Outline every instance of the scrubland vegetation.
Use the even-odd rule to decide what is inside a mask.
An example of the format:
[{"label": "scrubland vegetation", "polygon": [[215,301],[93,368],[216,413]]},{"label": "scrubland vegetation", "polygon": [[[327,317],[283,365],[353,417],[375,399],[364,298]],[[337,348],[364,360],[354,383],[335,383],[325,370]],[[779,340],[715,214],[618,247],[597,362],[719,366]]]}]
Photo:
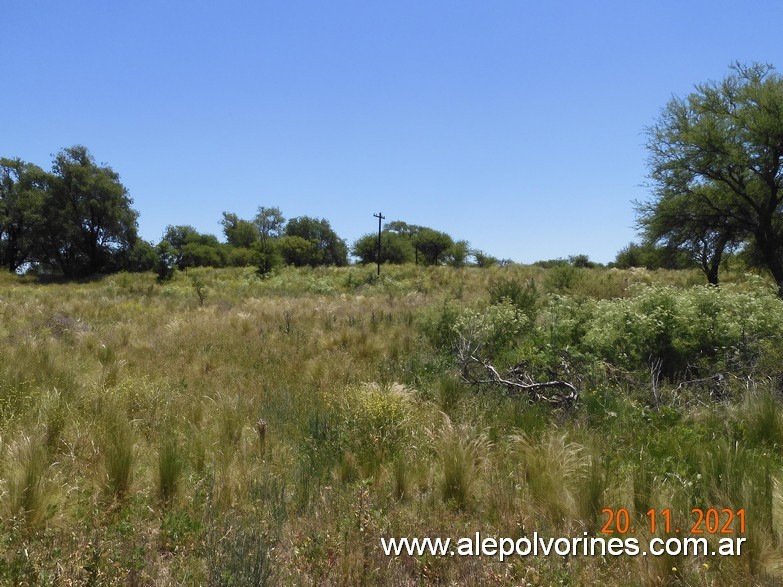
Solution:
[{"label": "scrubland vegetation", "polygon": [[[481,584],[534,585],[708,585],[773,584],[781,578],[783,525],[783,412],[780,406],[783,308],[773,283],[752,275],[726,275],[721,289],[704,287],[700,273],[553,267],[454,268],[387,266],[380,277],[364,267],[283,269],[261,279],[253,269],[191,269],[161,283],[151,274],[120,274],[80,283],[37,282],[34,278],[4,275],[0,287],[0,539],[0,583],[25,585]],[[602,508],[627,508],[643,540],[647,510],[668,508],[681,526],[691,527],[691,507],[747,509],[747,544],[742,557],[513,557],[504,562],[482,557],[383,556],[381,536],[499,537],[596,535],[606,523]],[[459,356],[466,348],[501,373],[524,371],[529,381],[567,380],[579,390],[574,405],[556,407],[489,382],[468,385]]]}]

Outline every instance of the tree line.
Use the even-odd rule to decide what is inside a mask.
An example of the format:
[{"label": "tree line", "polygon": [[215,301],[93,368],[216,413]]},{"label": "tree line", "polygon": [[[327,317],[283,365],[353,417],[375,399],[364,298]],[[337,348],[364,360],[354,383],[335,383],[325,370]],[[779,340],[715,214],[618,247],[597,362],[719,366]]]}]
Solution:
[{"label": "tree line", "polygon": [[[375,232],[363,235],[350,247],[337,236],[327,220],[303,216],[286,221],[278,207],[260,207],[254,219],[244,219],[225,211],[221,223],[227,243],[186,225],[169,226],[156,246],[139,239],[137,232],[138,213],[131,207],[132,199],[111,167],[97,164],[84,146],[74,146],[57,153],[50,172],[18,159],[0,159],[0,263],[11,272],[29,267],[70,277],[123,270],[146,270],[157,268],[161,277],[191,266],[257,265],[262,274],[282,265],[308,266],[349,264],[349,252],[361,262],[490,265],[498,260],[441,231],[400,221],[388,222],[382,230],[380,253]],[[651,199],[635,203],[642,243],[631,243],[618,253],[614,265],[677,268],[696,266],[702,268],[709,283],[718,284],[720,266],[728,256],[739,256],[746,266],[762,268],[772,276],[783,298],[783,77],[770,65],[734,65],[724,80],[699,84],[686,98],[673,97],[646,131]]]},{"label": "tree line", "polygon": [[[108,165],[96,163],[86,147],[78,145],[61,150],[54,156],[50,172],[19,159],[0,158],[0,263],[9,271],[31,270],[68,277],[80,277],[101,273],[156,270],[161,278],[170,277],[174,271],[194,267],[256,266],[263,275],[282,265],[304,266],[347,266],[350,252],[361,263],[374,263],[378,261],[377,234],[369,233],[356,240],[351,249],[333,230],[328,220],[304,215],[286,220],[279,208],[260,206],[254,218],[244,219],[232,212],[224,212],[220,221],[226,242],[220,242],[217,236],[200,232],[190,225],[168,225],[158,243],[146,242],[138,236],[138,212],[132,208],[132,201],[118,174]],[[381,235],[381,263],[449,264],[457,266],[473,263],[484,267],[499,261],[493,257],[470,247],[467,241],[453,239],[449,234],[427,227],[395,221],[386,224]]]}]

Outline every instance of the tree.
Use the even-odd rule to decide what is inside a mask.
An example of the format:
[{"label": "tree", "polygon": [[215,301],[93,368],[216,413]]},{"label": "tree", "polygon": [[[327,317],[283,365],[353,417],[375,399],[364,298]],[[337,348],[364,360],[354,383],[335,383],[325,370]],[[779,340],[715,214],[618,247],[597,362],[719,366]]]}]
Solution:
[{"label": "tree", "polygon": [[315,266],[323,264],[323,256],[316,246],[316,242],[296,235],[281,237],[277,242],[277,248],[283,259],[286,264],[293,265],[297,267],[308,266]]},{"label": "tree", "polygon": [[448,253],[449,264],[455,267],[463,267],[467,263],[467,259],[471,252],[469,242],[465,240],[461,240],[454,242]]},{"label": "tree", "polygon": [[492,256],[481,250],[476,249],[471,252],[476,262],[476,266],[480,267],[485,268],[489,267],[498,263],[498,259]]},{"label": "tree", "polygon": [[[650,216],[641,220],[646,223],[671,212],[671,217],[661,220],[664,237],[694,245],[705,237],[705,254],[711,267],[727,245],[747,241],[777,283],[779,296],[783,298],[783,218],[781,184],[783,180],[783,78],[768,65],[743,66],[736,63],[724,81],[701,84],[686,99],[672,98],[655,123],[647,129],[650,172],[655,198],[649,205]],[[692,228],[694,221],[703,234],[677,234],[683,228]]]},{"label": "tree", "polygon": [[209,234],[202,234],[190,225],[168,225],[164,232],[159,251],[159,255],[163,256],[177,268],[183,270],[188,267],[207,266],[221,267],[227,264],[227,254],[225,250],[226,245],[221,245],[216,236]]},{"label": "tree", "polygon": [[235,247],[250,248],[260,237],[259,231],[256,225],[252,222],[241,219],[234,213],[222,212],[223,218],[220,223],[223,227],[223,231],[227,241],[231,245]]},{"label": "tree", "polygon": [[414,238],[414,242],[419,252],[423,255],[425,264],[430,265],[435,265],[442,264],[445,260],[450,250],[454,245],[453,239],[448,234],[428,228],[422,228]]},{"label": "tree", "polygon": [[42,232],[41,227],[46,185],[45,174],[40,168],[17,159],[0,158],[0,265],[13,272],[26,263],[32,261]]},{"label": "tree", "polygon": [[310,256],[311,260],[310,265],[330,265],[343,266],[348,264],[348,249],[344,241],[337,236],[326,219],[318,219],[305,216],[301,216],[288,221],[285,230],[286,237],[299,237],[314,244],[317,253]]},{"label": "tree", "polygon": [[60,151],[54,158],[52,173],[47,175],[47,186],[44,210],[42,237],[41,263],[58,266],[65,276],[92,274],[105,270],[113,265],[116,257],[122,255],[133,246],[137,238],[137,212],[131,208],[132,201],[119,179],[119,175],[108,166],[96,164],[92,156],[84,146],[78,145]]},{"label": "tree", "polygon": [[[733,251],[740,244],[742,232],[735,224],[733,218],[727,215],[727,211],[731,209],[731,194],[721,193],[721,188],[713,184],[706,184],[695,188],[688,194],[666,193],[650,204],[637,204],[638,225],[642,229],[645,241],[653,245],[662,245],[670,249],[681,251],[703,270],[710,284],[719,285],[719,269],[724,253]],[[723,202],[723,207],[711,205],[715,202]]]},{"label": "tree", "polygon": [[[382,245],[381,250],[381,263],[401,264],[413,261],[414,257],[413,243],[410,238],[384,229],[381,236]],[[353,255],[359,258],[362,264],[368,264],[377,262],[377,233],[368,233],[356,240],[353,245],[351,251]]]},{"label": "tree", "polygon": [[281,236],[284,226],[285,220],[279,208],[275,207],[268,207],[260,206],[254,222],[260,236],[259,257],[259,273],[263,275],[267,274],[277,265],[281,262],[281,256],[275,244],[275,240]]},{"label": "tree", "polygon": [[666,245],[657,245],[646,240],[641,243],[632,242],[618,252],[614,262],[609,265],[621,269],[626,269],[634,267],[643,267],[651,270],[658,269],[685,269],[694,267],[694,263],[686,253],[679,249]]}]

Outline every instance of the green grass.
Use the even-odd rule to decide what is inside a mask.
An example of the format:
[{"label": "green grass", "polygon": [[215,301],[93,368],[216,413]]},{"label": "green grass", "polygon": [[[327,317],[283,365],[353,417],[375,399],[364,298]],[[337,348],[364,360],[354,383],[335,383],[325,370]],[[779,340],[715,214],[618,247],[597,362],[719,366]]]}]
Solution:
[{"label": "green grass", "polygon": [[[697,273],[576,269],[568,274],[538,267],[449,268],[404,266],[383,268],[380,280],[367,267],[284,269],[260,279],[252,269],[193,269],[161,284],[153,275],[120,274],[84,283],[39,283],[27,277],[0,276],[0,551],[0,582],[11,584],[308,584],[763,585],[782,580],[783,508],[783,410],[778,390],[783,343],[773,335],[779,306],[758,277],[728,274],[720,293],[689,289],[701,279]],[[535,530],[546,536],[596,535],[606,522],[604,508],[627,508],[637,524],[649,508],[668,508],[687,523],[691,507],[748,509],[748,554],[734,558],[513,558],[501,564],[486,558],[383,557],[380,536],[528,536]],[[520,305],[530,322],[493,356],[499,369],[518,364],[536,378],[574,377],[582,397],[570,413],[507,396],[501,386],[465,384],[454,359],[454,326],[461,316],[484,316],[491,303],[506,298]],[[648,285],[676,287],[672,298],[682,305],[684,335],[699,385],[661,377],[653,396],[648,364],[610,356],[617,348],[594,317],[606,314],[621,338],[619,308],[638,308]],[[747,309],[715,318],[726,338],[745,346],[710,354],[698,345],[702,323],[690,318],[688,300],[705,316],[714,297],[725,304],[742,302]],[[718,395],[709,377],[717,370],[724,375]],[[747,336],[753,330],[773,333],[762,340]]]}]

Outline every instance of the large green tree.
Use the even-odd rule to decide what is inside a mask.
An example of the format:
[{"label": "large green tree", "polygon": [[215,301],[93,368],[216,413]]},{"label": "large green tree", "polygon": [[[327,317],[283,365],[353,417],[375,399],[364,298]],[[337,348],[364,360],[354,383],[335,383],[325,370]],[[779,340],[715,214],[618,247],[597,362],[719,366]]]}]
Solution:
[{"label": "large green tree", "polygon": [[448,258],[449,253],[454,246],[454,242],[449,234],[428,228],[422,228],[414,237],[414,244],[416,248],[423,257],[425,264],[430,265],[436,265],[444,263]]},{"label": "large green tree", "polygon": [[[381,263],[401,264],[414,261],[414,248],[412,239],[404,235],[384,229],[381,235]],[[360,260],[362,264],[376,263],[378,254],[378,233],[368,233],[356,240],[352,246],[351,253]]]},{"label": "large green tree", "polygon": [[56,266],[67,276],[92,274],[117,267],[116,259],[126,255],[137,239],[137,212],[131,207],[132,201],[118,174],[108,166],[96,164],[92,156],[84,146],[78,145],[63,150],[54,157],[52,172],[48,177],[43,222],[42,243],[39,261],[45,264]]},{"label": "large green tree", "polygon": [[672,214],[667,233],[677,239],[677,231],[693,222],[695,211],[705,233],[712,241],[708,247],[720,247],[720,238],[737,242],[747,241],[777,283],[779,295],[783,297],[783,157],[783,78],[767,65],[737,66],[723,80],[699,85],[685,98],[673,98],[665,107],[657,120],[648,130],[650,176],[654,191],[654,200],[648,205],[653,218],[659,211]]},{"label": "large green tree", "polygon": [[326,219],[317,219],[306,216],[289,219],[285,229],[285,237],[298,237],[311,242],[315,246],[316,252],[309,256],[310,261],[305,264],[313,265],[330,265],[343,266],[348,264],[348,251],[346,243],[338,237]]},{"label": "large green tree", "polygon": [[210,266],[219,267],[227,265],[227,254],[226,245],[221,245],[216,236],[211,234],[203,234],[190,225],[168,225],[165,230],[159,246],[159,254],[166,259],[169,264],[183,270],[189,267]]},{"label": "large green tree", "polygon": [[[645,241],[654,247],[659,245],[668,250],[682,252],[704,272],[710,284],[719,285],[719,268],[725,253],[735,250],[745,235],[745,231],[736,225],[734,217],[730,215],[732,195],[713,183],[695,187],[687,193],[667,192],[651,203],[637,204],[638,225],[642,230]],[[717,207],[716,203],[724,204]]]},{"label": "large green tree", "polygon": [[255,244],[259,239],[259,230],[253,222],[239,218],[237,214],[228,212],[222,212],[223,218],[220,223],[223,227],[224,234],[228,243],[234,247],[249,248]]},{"label": "large green tree", "polygon": [[37,166],[15,159],[0,158],[0,265],[10,271],[15,271],[24,264],[33,260],[42,234],[42,215],[44,208],[46,181],[46,174]]}]

